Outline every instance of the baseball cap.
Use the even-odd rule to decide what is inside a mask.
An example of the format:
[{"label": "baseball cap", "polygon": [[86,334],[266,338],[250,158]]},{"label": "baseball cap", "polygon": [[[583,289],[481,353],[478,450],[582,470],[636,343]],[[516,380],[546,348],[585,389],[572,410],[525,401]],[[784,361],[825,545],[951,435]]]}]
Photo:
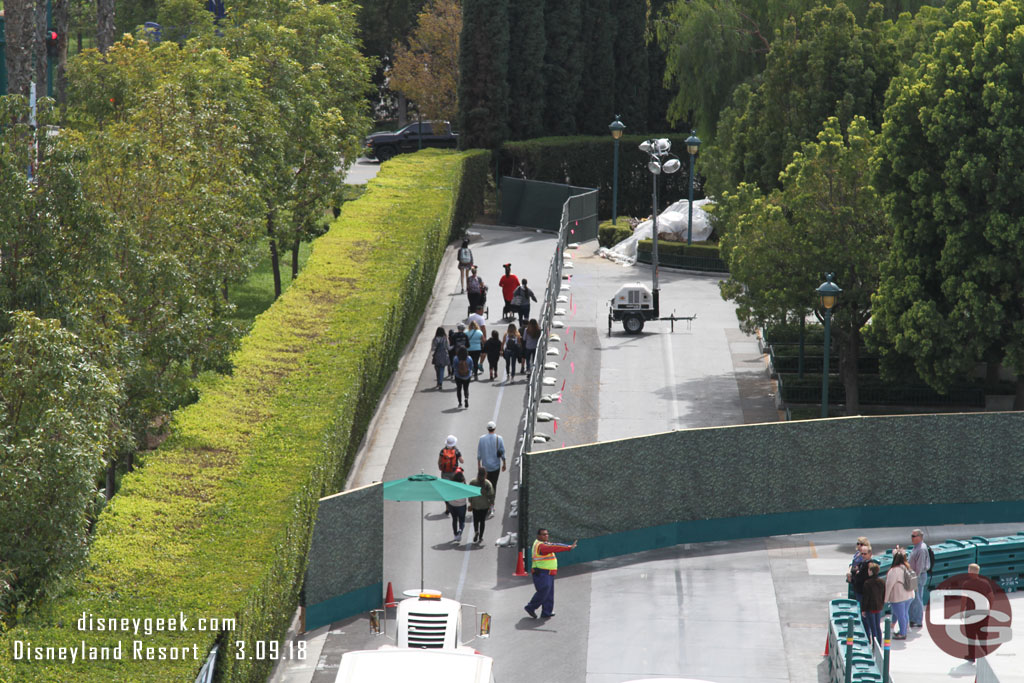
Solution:
[{"label": "baseball cap", "polygon": [[490,431],[494,431],[496,428],[496,423],[493,421],[489,421],[487,424],[487,429]]}]

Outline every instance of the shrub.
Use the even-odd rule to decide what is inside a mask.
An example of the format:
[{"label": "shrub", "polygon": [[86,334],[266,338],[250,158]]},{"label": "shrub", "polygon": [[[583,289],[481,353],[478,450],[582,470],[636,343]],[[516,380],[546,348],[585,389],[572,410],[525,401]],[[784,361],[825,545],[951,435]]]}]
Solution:
[{"label": "shrub", "polygon": [[[198,402],[174,414],[171,437],[138,471],[126,477],[122,489],[100,517],[88,567],[61,598],[45,604],[0,639],[0,681],[193,681],[212,644],[221,642],[218,681],[265,681],[273,662],[235,658],[234,641],[254,642],[281,639],[296,608],[318,497],[339,490],[383,388],[429,297],[438,265],[450,238],[473,211],[469,198],[480,197],[487,157],[486,152],[450,153],[431,150],[391,160],[361,199],[347,205],[340,219],[317,241],[306,267],[290,289],[258,319],[234,358],[234,374],[205,379]],[[195,622],[200,617],[235,618],[237,625],[224,633],[156,631],[150,636],[76,629],[81,614],[125,618],[171,617],[181,612]],[[121,639],[128,651],[123,661],[47,661],[13,662],[13,641],[29,641],[38,646],[111,646]],[[195,648],[200,660],[168,661],[138,661],[129,656],[132,640],[142,640],[145,647]]]}]

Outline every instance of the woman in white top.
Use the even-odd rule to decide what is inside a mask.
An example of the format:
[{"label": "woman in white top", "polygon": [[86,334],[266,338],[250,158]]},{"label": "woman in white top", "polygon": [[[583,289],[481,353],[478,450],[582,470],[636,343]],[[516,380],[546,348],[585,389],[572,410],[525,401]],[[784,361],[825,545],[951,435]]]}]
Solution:
[{"label": "woman in white top", "polygon": [[905,551],[897,546],[893,554],[892,564],[886,576],[885,595],[884,601],[891,604],[893,614],[896,618],[900,634],[893,636],[897,639],[906,639],[909,621],[909,606],[915,595],[912,585],[909,589],[906,584],[910,583],[909,577],[912,573],[907,562],[907,557]]}]

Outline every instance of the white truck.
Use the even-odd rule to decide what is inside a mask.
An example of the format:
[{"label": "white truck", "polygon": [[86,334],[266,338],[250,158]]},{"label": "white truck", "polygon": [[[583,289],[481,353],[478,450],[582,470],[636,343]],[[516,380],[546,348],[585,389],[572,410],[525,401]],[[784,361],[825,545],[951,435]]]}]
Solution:
[{"label": "white truck", "polygon": [[[385,645],[378,649],[348,652],[343,655],[335,683],[371,683],[409,681],[420,683],[494,683],[492,671],[493,660],[461,642],[463,607],[472,607],[444,597],[436,591],[425,591],[416,596],[404,600],[398,603],[396,645]],[[482,614],[479,636],[489,636],[490,615]],[[370,615],[375,632],[379,632],[376,611]]]}]

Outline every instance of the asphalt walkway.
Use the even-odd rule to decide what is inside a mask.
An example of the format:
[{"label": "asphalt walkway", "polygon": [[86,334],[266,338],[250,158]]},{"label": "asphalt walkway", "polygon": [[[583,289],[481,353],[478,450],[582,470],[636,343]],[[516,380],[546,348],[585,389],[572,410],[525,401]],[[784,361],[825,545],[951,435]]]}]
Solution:
[{"label": "asphalt walkway", "polygon": [[[685,545],[568,567],[556,579],[556,618],[533,621],[521,610],[534,591],[529,578],[514,578],[515,550],[493,545],[496,538],[516,529],[518,520],[508,515],[516,477],[512,466],[498,481],[499,515],[488,522],[484,546],[456,543],[440,503],[426,507],[426,585],[493,615],[491,638],[472,642],[474,647],[495,659],[494,678],[500,683],[586,682],[617,683],[639,678],[688,677],[720,682],[748,681],[814,683],[825,680],[822,656],[829,600],[847,594],[843,577],[857,536],[866,534],[879,549],[908,541],[907,529],[842,530],[834,532]],[[650,267],[624,268],[593,255],[597,245],[589,243],[574,252],[566,288],[559,368],[549,374],[566,387],[560,404],[550,404],[559,422],[549,448],[686,428],[779,420],[757,342],[740,331],[731,305],[720,299],[716,276],[661,270],[663,312],[696,317],[691,324],[649,323],[641,336],[628,336],[618,326],[608,335],[607,302],[623,282],[650,281]],[[438,325],[450,328],[466,315],[466,299],[458,291],[453,249],[448,251],[420,332],[402,362],[376,415],[349,486],[435,470],[438,451],[447,434],[455,434],[468,463],[475,461],[475,442],[493,418],[510,454],[515,448],[526,383],[473,382],[470,409],[457,409],[451,382],[436,392],[428,358],[429,340]],[[500,293],[496,284],[506,261],[540,293],[554,247],[554,237],[532,231],[475,226],[472,248],[490,289],[491,320],[500,315]],[[333,681],[343,652],[378,647],[388,641],[369,634],[368,619],[361,615],[297,637],[308,641],[309,659],[279,667],[271,681],[326,683]],[[399,593],[419,586],[419,505],[385,502],[385,579]],[[894,644],[893,669],[896,682],[965,678],[964,664],[925,648],[927,636]],[[1004,535],[1024,529],[1023,525],[926,528],[932,540]],[[1003,664],[1016,662],[1012,647],[1002,647]]]}]

